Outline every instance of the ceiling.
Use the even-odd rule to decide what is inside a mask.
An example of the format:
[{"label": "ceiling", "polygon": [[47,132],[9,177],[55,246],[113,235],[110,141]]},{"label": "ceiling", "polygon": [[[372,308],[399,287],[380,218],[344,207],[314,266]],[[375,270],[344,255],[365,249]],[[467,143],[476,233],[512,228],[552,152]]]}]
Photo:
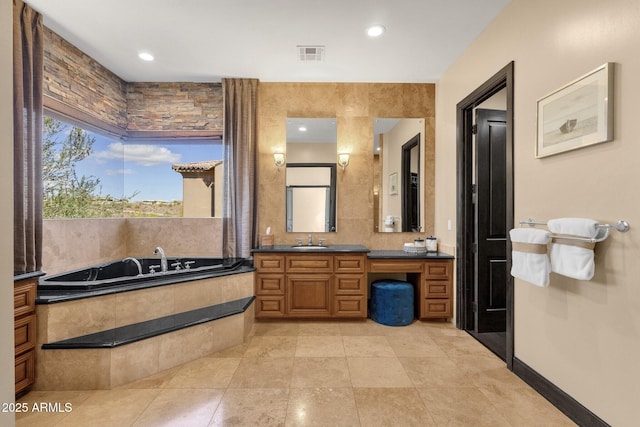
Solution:
[{"label": "ceiling", "polygon": [[[217,82],[226,77],[256,78],[269,82],[435,82],[510,0],[315,0],[24,0],[44,15],[44,24],[128,82]],[[297,46],[325,46],[323,62],[299,61]],[[376,39],[367,36],[366,29],[373,24],[382,24],[387,31]],[[136,56],[142,51],[153,53],[155,61],[146,63]]]}]

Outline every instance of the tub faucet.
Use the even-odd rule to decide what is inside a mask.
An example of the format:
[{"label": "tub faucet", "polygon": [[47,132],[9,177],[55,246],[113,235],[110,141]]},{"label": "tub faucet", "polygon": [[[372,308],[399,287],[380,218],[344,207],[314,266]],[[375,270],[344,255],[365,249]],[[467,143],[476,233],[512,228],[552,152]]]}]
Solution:
[{"label": "tub faucet", "polygon": [[138,271],[138,276],[142,276],[143,275],[142,271],[142,267],[138,259],[131,257],[127,257],[122,260],[122,262],[132,261],[137,267]]},{"label": "tub faucet", "polygon": [[161,247],[156,247],[154,251],[154,254],[160,254],[161,260],[161,271],[163,272],[167,272],[168,270],[168,263],[164,251]]}]

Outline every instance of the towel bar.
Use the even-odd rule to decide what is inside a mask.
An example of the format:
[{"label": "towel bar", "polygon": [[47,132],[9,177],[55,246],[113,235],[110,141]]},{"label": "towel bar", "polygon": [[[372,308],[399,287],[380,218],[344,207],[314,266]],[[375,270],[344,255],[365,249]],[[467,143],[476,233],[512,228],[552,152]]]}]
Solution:
[{"label": "towel bar", "polygon": [[[575,236],[556,235],[552,234],[551,238],[560,238],[568,240],[574,240],[591,243],[598,243],[607,239],[612,228],[620,232],[627,232],[630,228],[629,223],[625,220],[620,220],[614,224],[597,224],[598,234],[593,238],[588,238]],[[531,218],[527,220],[518,222],[521,226],[526,225],[533,227],[537,225],[542,225],[546,226],[547,222],[538,222]]]}]

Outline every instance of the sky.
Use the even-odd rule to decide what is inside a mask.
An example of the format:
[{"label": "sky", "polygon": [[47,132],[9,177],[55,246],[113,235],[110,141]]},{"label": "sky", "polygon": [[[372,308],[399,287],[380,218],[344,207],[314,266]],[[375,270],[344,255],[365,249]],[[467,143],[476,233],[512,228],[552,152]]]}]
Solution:
[{"label": "sky", "polygon": [[130,201],[167,201],[182,200],[182,175],[171,168],[173,164],[200,161],[222,160],[223,155],[221,142],[202,142],[178,141],[170,143],[131,143],[109,138],[90,132],[95,139],[91,155],[76,165],[76,173],[80,176],[84,175],[97,177],[100,181],[98,190],[101,196],[109,195],[117,198],[134,196]]}]

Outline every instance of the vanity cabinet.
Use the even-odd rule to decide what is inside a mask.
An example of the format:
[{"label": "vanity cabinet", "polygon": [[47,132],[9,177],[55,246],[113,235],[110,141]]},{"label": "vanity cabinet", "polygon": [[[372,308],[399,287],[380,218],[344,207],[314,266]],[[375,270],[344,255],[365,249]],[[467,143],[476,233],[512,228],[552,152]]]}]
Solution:
[{"label": "vanity cabinet", "polygon": [[15,355],[15,391],[16,395],[23,394],[35,382],[35,361],[36,327],[35,302],[37,289],[37,278],[32,278],[14,282],[14,333]]},{"label": "vanity cabinet", "polygon": [[256,311],[256,318],[276,318],[281,317],[304,318],[322,318],[331,317],[366,318],[366,253],[303,253],[260,253],[254,253],[254,264],[257,270],[255,277]]},{"label": "vanity cabinet", "polygon": [[369,260],[369,273],[406,273],[407,281],[414,285],[415,299],[415,313],[421,319],[446,319],[453,317],[452,297],[453,275],[453,259],[443,258],[420,258],[405,256],[386,257],[387,253],[380,255],[380,258],[375,258],[375,250]]}]

